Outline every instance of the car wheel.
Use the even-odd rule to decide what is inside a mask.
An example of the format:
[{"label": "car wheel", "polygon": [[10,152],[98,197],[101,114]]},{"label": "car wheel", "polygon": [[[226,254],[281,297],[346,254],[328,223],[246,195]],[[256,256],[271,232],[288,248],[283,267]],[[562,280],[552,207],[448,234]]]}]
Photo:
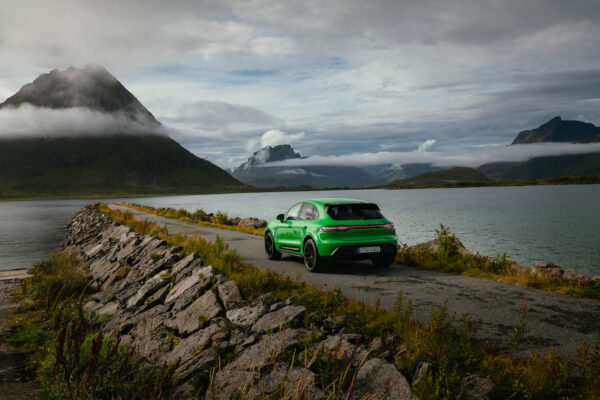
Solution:
[{"label": "car wheel", "polygon": [[273,260],[278,260],[281,258],[282,254],[278,251],[276,249],[274,241],[271,232],[267,232],[264,237],[265,251],[266,254],[268,259]]},{"label": "car wheel", "polygon": [[390,256],[380,256],[382,257],[378,257],[372,258],[372,262],[375,267],[378,268],[389,268],[394,262],[394,257]]},{"label": "car wheel", "polygon": [[316,245],[312,239],[308,239],[304,244],[303,254],[304,256],[304,262],[307,269],[311,272],[321,272],[323,269],[324,260],[319,256],[318,251]]}]

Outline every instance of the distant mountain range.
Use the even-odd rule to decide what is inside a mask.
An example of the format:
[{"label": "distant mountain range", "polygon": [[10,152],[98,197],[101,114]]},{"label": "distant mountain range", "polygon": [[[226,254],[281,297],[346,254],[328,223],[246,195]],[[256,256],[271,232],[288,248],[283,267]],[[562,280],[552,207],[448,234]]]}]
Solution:
[{"label": "distant mountain range", "polygon": [[33,82],[26,85],[0,105],[1,110],[15,109],[27,103],[35,107],[54,109],[86,109],[132,121],[148,127],[147,132],[105,132],[100,126],[97,134],[76,135],[59,132],[37,135],[35,131],[25,136],[14,135],[0,127],[0,197],[38,197],[126,194],[192,193],[238,190],[245,186],[219,167],[192,154],[166,135],[156,132],[160,124],[135,96],[131,93],[107,70],[98,66],[89,66],[83,69],[54,70],[37,78]]},{"label": "distant mountain range", "polygon": [[406,179],[397,180],[391,183],[393,185],[414,185],[437,184],[450,184],[467,182],[470,183],[487,183],[492,181],[488,177],[481,172],[475,169],[466,167],[454,167],[448,169],[425,173]]},{"label": "distant mountain range", "polygon": [[561,142],[584,143],[600,142],[600,127],[597,127],[592,124],[578,121],[563,121],[559,115],[546,123],[535,129],[522,131],[517,136],[511,144],[524,144],[548,142]]},{"label": "distant mountain range", "polygon": [[373,186],[384,182],[376,176],[369,173],[358,167],[344,166],[305,166],[301,167],[265,166],[265,163],[303,158],[288,144],[273,146],[267,146],[255,152],[248,160],[233,171],[233,175],[241,181],[247,184],[262,187],[277,187],[308,186],[314,188],[349,187],[364,187]]}]

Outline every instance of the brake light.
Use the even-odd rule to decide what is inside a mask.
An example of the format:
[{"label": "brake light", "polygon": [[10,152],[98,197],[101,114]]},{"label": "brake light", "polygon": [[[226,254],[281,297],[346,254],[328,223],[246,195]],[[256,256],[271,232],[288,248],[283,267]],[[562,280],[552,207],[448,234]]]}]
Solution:
[{"label": "brake light", "polygon": [[374,228],[393,229],[395,228],[394,224],[390,223],[390,224],[369,225],[339,226],[324,226],[320,227],[320,232],[341,232],[346,231],[352,229],[369,229]]}]

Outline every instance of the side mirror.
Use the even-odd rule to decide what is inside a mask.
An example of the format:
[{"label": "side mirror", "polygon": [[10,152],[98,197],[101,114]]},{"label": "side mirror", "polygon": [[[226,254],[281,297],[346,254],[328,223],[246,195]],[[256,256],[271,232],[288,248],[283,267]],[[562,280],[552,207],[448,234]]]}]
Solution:
[{"label": "side mirror", "polygon": [[285,218],[285,215],[284,214],[280,214],[275,218],[281,222],[283,222]]}]

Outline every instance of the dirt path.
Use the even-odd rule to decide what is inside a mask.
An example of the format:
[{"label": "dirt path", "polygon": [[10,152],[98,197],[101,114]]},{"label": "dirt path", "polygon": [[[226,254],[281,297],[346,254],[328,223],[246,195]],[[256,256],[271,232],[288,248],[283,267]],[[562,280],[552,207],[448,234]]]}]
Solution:
[{"label": "dirt path", "polygon": [[459,316],[465,314],[481,325],[476,337],[482,340],[496,341],[500,344],[507,343],[509,334],[519,321],[521,307],[526,297],[528,312],[527,335],[520,348],[523,352],[546,351],[553,347],[564,353],[573,355],[584,340],[591,344],[600,338],[600,301],[580,298],[488,280],[422,270],[401,265],[395,265],[386,270],[374,270],[370,263],[353,262],[336,265],[324,273],[316,274],[308,272],[299,258],[285,257],[280,261],[270,261],[265,257],[262,237],[215,228],[203,227],[191,223],[169,219],[116,205],[110,205],[116,209],[126,210],[139,217],[165,225],[171,234],[198,234],[212,241],[219,235],[250,264],[277,271],[294,279],[300,274],[300,279],[317,287],[328,289],[341,288],[346,296],[371,304],[379,301],[381,306],[392,309],[400,292],[404,294],[405,298],[413,300],[415,316],[422,321],[428,320],[433,306],[442,306],[447,299],[448,311]]},{"label": "dirt path", "polygon": [[17,351],[6,340],[10,333],[8,324],[10,313],[17,305],[12,300],[12,294],[19,283],[27,274],[25,270],[16,270],[14,271],[0,271],[0,400],[8,400],[33,399],[35,387],[32,374],[26,370],[29,360],[28,355]]}]

